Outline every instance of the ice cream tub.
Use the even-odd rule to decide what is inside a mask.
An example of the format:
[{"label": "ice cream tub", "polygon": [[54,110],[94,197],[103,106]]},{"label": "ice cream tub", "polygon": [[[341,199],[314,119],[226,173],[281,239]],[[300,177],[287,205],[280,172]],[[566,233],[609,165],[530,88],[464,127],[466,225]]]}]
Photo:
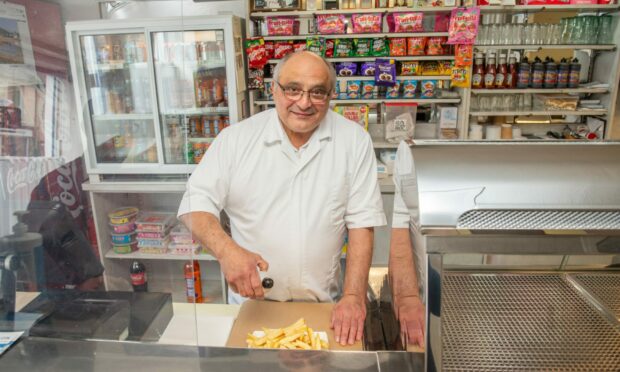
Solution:
[{"label": "ice cream tub", "polygon": [[134,222],[139,211],[138,208],[132,207],[124,207],[115,210],[108,214],[109,219],[111,224],[117,225],[126,224],[132,222]]},{"label": "ice cream tub", "polygon": [[134,252],[138,250],[137,243],[137,241],[133,241],[128,244],[113,244],[113,250],[115,253],[122,254],[126,254]]},{"label": "ice cream tub", "polygon": [[123,234],[111,234],[112,243],[115,244],[127,244],[131,243],[135,235],[134,231],[133,233]]}]

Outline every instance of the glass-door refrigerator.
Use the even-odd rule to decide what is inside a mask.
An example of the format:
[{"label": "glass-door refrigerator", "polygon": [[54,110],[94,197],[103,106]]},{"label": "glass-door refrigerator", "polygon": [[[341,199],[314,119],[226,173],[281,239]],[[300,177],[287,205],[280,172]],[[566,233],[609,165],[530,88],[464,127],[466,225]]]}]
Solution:
[{"label": "glass-door refrigerator", "polygon": [[75,81],[77,106],[89,174],[185,174],[191,172],[213,140],[224,128],[242,119],[245,105],[245,86],[241,20],[233,16],[211,16],[137,20],[79,22],[67,24],[72,70]]}]

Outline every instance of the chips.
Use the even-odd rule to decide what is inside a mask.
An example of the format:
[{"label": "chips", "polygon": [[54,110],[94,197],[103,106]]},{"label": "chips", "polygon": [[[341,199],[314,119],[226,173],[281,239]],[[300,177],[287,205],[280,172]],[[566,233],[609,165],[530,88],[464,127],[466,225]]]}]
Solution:
[{"label": "chips", "polygon": [[312,328],[308,327],[303,318],[301,318],[294,323],[284,328],[277,328],[273,329],[267,328],[262,328],[264,335],[259,336],[249,333],[246,339],[248,347],[253,348],[300,349],[313,350],[329,349],[329,343],[325,340],[321,339],[319,333],[313,331]]}]

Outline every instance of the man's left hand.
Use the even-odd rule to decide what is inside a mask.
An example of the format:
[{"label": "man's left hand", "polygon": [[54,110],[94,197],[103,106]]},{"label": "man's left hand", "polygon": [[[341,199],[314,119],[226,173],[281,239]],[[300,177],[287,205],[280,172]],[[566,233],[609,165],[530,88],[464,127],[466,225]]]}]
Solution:
[{"label": "man's left hand", "polygon": [[349,294],[343,296],[335,306],[332,312],[331,328],[334,329],[335,341],[339,343],[343,346],[347,344],[351,345],[362,339],[363,332],[366,315],[366,307],[365,298],[357,295]]}]

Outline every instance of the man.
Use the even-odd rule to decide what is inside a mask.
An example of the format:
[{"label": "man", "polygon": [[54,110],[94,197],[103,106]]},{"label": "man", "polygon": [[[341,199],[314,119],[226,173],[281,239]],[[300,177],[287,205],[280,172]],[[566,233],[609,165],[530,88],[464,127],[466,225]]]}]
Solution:
[{"label": "man", "polygon": [[[274,72],[274,93],[275,109],[265,111],[230,127],[220,133],[191,177],[179,209],[179,216],[201,243],[210,248],[217,259],[232,292],[228,294],[232,303],[239,303],[246,298],[264,298],[281,301],[333,301],[340,291],[338,287],[340,251],[347,228],[349,239],[344,286],[341,297],[331,314],[336,343],[351,344],[361,339],[366,311],[365,304],[368,272],[371,261],[374,227],[386,224],[376,174],[376,161],[370,137],[360,126],[329,110],[329,102],[336,80],[334,68],[321,57],[309,52],[290,54],[280,61]],[[218,217],[221,210],[225,210],[230,219],[232,239],[221,229]],[[257,268],[268,273],[275,283],[267,294],[263,290]]]},{"label": "man", "polygon": [[[425,307],[420,296],[424,294],[426,271],[426,256],[423,244],[418,243],[413,247],[409,229],[410,225],[414,228],[418,216],[414,213],[410,214],[410,208],[415,210],[418,204],[417,195],[417,184],[413,160],[408,142],[401,142],[398,148],[394,168],[394,177],[395,190],[389,261],[389,275],[392,288],[395,314],[400,323],[401,331],[401,338],[409,344],[416,344],[424,348]],[[403,198],[406,194],[407,204]]]}]

